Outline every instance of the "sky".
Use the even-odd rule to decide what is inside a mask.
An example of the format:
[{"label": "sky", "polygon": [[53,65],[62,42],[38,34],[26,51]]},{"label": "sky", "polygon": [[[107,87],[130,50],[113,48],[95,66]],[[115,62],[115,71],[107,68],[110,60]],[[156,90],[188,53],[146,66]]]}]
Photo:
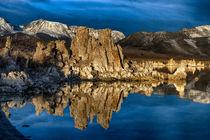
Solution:
[{"label": "sky", "polygon": [[205,25],[210,24],[210,0],[0,0],[0,17],[4,18],[12,24],[17,25],[23,25],[28,23],[34,20],[42,19],[61,22],[70,25],[75,25],[91,27],[96,29],[109,28],[122,31],[126,35],[144,30],[145,31],[177,31],[183,28],[188,28],[201,25]]}]

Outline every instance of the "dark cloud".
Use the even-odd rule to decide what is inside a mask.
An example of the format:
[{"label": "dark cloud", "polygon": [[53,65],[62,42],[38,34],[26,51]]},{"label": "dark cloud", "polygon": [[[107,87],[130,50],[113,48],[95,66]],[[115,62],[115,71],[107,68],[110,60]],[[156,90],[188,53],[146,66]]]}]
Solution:
[{"label": "dark cloud", "polygon": [[210,1],[208,0],[199,0],[201,1],[196,1],[192,2],[189,4],[192,8],[192,15],[191,15],[194,19],[203,22],[201,21],[206,21],[206,23],[210,24]]},{"label": "dark cloud", "polygon": [[0,1],[4,1],[0,5],[0,16],[5,18],[14,24],[24,24],[30,21],[41,18],[43,19],[63,22],[70,25],[74,24],[87,26],[97,28],[109,28],[121,30],[127,34],[141,30],[156,31],[165,30],[172,31],[176,31],[182,28],[195,26],[202,25],[210,24],[210,0],[114,0],[47,0],[0,0]]},{"label": "dark cloud", "polygon": [[46,2],[50,2],[50,0],[29,0],[27,1],[36,2],[41,2],[45,3]]}]

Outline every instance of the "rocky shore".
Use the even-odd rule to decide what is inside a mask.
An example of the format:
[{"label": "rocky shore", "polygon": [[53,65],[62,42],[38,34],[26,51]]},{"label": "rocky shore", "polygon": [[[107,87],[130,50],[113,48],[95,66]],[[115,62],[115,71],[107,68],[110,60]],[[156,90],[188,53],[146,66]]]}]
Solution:
[{"label": "rocky shore", "polygon": [[[0,69],[1,73],[0,88],[1,92],[23,92],[29,88],[34,88],[41,92],[46,86],[55,85],[67,81],[75,83],[85,80],[94,81],[160,81],[173,79],[176,80],[186,79],[186,67],[189,67],[188,62],[183,62],[179,64],[172,64],[177,67],[173,73],[166,73],[157,71],[155,63],[148,62],[142,63],[138,63],[135,61],[125,59],[120,45],[116,45],[111,34],[112,33],[110,29],[101,30],[99,33],[98,38],[90,35],[90,29],[83,27],[77,29],[76,37],[72,39],[70,47],[64,40],[59,40],[48,42],[50,43],[37,42],[37,46],[33,48],[27,48],[27,46],[15,46],[12,42],[12,38],[8,36],[4,47],[0,50],[1,62]],[[197,67],[197,63],[196,65],[192,65],[192,67]],[[201,65],[199,61],[198,65]]]}]

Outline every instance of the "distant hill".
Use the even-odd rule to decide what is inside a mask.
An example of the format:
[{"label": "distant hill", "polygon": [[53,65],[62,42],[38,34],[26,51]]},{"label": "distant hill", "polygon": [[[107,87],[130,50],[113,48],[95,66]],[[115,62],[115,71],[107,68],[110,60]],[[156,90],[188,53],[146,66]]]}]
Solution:
[{"label": "distant hill", "polygon": [[118,42],[123,48],[124,49],[124,53],[129,57],[152,58],[158,58],[179,57],[206,58],[210,58],[210,26],[208,25],[204,25],[206,26],[201,26],[193,28],[186,28],[181,30],[177,32],[169,32],[165,31],[157,32],[148,32],[144,31],[135,33],[130,35],[123,39]]}]

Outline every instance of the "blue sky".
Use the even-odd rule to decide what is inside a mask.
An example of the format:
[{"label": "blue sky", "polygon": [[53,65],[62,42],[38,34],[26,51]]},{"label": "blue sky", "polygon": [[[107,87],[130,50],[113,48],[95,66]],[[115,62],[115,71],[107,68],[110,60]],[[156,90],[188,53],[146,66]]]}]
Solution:
[{"label": "blue sky", "polygon": [[143,30],[150,31],[159,31],[163,30],[172,31],[176,31],[182,28],[210,24],[210,0],[0,0],[0,16],[5,18],[11,23],[16,25],[25,24],[32,21],[32,20],[43,19],[62,22],[69,25],[81,25],[96,28],[109,28],[119,30],[127,34]]}]

